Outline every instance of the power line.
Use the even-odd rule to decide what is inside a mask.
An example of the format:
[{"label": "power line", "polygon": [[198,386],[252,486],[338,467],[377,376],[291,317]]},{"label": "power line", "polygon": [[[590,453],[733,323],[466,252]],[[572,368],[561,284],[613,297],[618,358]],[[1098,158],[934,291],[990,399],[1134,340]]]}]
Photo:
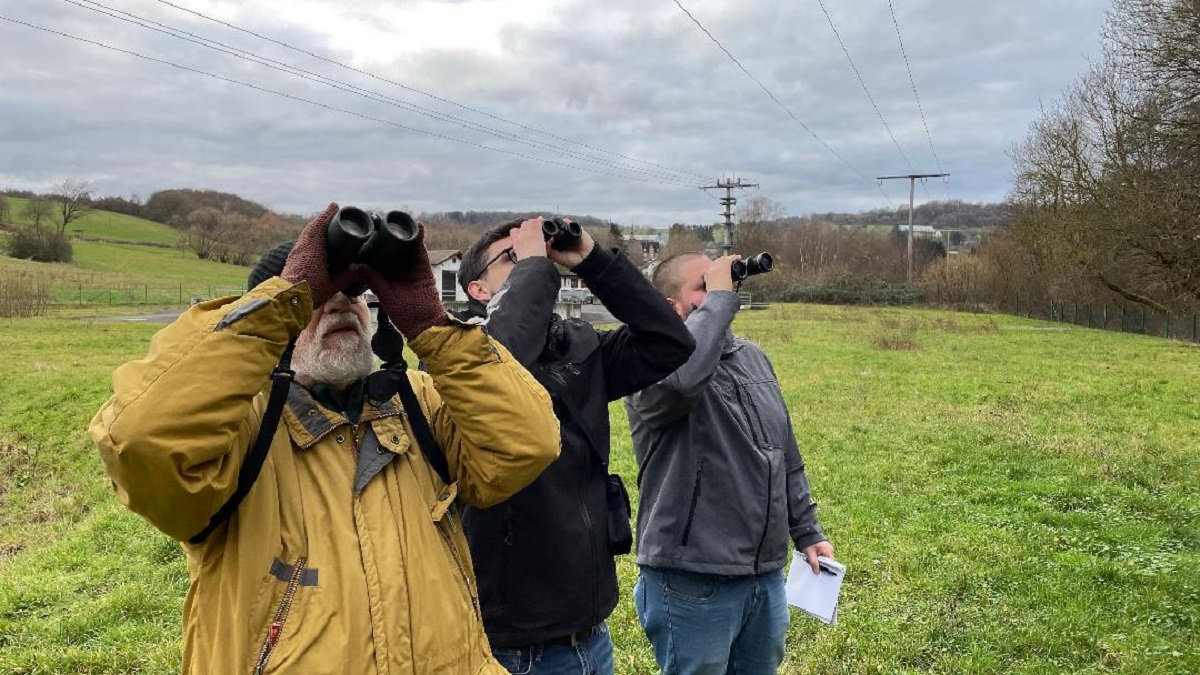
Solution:
[{"label": "power line", "polygon": [[167,0],[155,0],[159,3],[208,21],[310,57],[326,63],[455,107],[534,133],[630,161],[674,172],[707,180],[704,174],[681,170],[607,150],[520,123],[422,90],[366,71],[314,52],[239,26]]},{"label": "power line", "polygon": [[[910,62],[901,33],[892,0],[888,0],[889,9],[902,55],[905,63],[913,93],[931,152],[937,167],[938,173],[943,173],[940,159],[934,147],[930,130],[923,110],[923,106],[916,86]],[[948,181],[944,180],[943,185],[945,189],[947,200],[949,200]]]},{"label": "power line", "polygon": [[[870,180],[866,175],[832,148],[802,121],[735,57],[724,46],[711,32],[700,23],[698,19],[677,0],[673,0],[680,10],[715,44],[756,84],[781,108],[822,146],[857,174],[865,181]],[[876,183],[879,191],[893,209],[894,205],[880,184]]]},{"label": "power line", "polygon": [[343,113],[366,120],[425,135],[544,164],[554,165],[591,173],[624,179],[634,182],[648,182],[678,187],[682,185],[656,180],[643,180],[632,177],[627,174],[619,174],[514,152],[395,122],[375,117],[249,83],[117,47],[86,38],[47,28],[9,17],[0,14],[1,20],[43,32],[99,47],[108,50],[233,84],[294,101],[301,102],[331,111]]},{"label": "power line", "polygon": [[122,21],[268,68],[296,77],[360,96],[376,102],[387,104],[442,121],[533,147],[537,149],[561,153],[581,161],[590,162],[627,172],[674,182],[682,186],[690,186],[679,176],[627,166],[609,160],[594,157],[561,147],[524,138],[507,132],[442,113],[355,86],[349,83],[331,78],[243,50],[114,8],[92,0],[82,0],[86,5],[76,0],[62,0],[68,3]]},{"label": "power line", "polygon": [[899,153],[911,170],[913,168],[911,163],[896,139],[890,127],[884,118],[877,104],[864,81],[859,70],[850,55],[823,1],[817,0],[838,43],[865,94]]}]

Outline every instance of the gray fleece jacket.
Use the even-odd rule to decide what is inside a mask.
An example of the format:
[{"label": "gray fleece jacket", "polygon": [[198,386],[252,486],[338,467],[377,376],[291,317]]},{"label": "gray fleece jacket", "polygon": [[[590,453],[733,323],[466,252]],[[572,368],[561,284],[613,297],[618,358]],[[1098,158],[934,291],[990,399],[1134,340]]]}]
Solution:
[{"label": "gray fleece jacket", "polygon": [[721,575],[748,575],[780,570],[786,565],[788,536],[799,549],[824,540],[787,410],[772,365],[757,344],[733,336],[730,325],[740,305],[737,295],[727,291],[712,291],[685,322],[696,341],[696,350],[686,364],[661,382],[625,398],[638,466],[639,507],[637,537],[637,563],[641,565]]}]

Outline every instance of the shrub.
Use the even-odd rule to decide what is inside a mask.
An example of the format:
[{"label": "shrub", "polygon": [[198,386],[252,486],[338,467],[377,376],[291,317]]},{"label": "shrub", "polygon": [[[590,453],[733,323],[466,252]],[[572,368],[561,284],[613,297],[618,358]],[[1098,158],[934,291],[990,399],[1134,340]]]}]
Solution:
[{"label": "shrub", "polygon": [[0,317],[6,318],[38,316],[44,314],[49,304],[50,296],[50,287],[48,281],[39,276],[20,275],[9,273],[0,275]]},{"label": "shrub", "polygon": [[73,251],[70,241],[65,235],[36,228],[20,228],[13,233],[6,244],[7,255],[14,258],[34,260],[41,262],[70,262],[73,258]]}]

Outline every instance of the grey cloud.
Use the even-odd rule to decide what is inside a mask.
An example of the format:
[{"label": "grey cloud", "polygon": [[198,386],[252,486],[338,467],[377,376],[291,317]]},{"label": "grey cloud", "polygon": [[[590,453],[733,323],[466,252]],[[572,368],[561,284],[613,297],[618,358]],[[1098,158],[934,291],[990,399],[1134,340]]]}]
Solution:
[{"label": "grey cloud", "polygon": [[[0,57],[8,66],[0,74],[0,174],[14,187],[43,185],[65,176],[95,179],[104,193],[122,194],[184,185],[230,190],[280,209],[310,213],[330,199],[425,209],[554,209],[658,224],[714,221],[718,206],[700,191],[570,170],[549,163],[585,164],[562,153],[531,148],[309,83],[59,3],[17,0],[2,13],[333,106],[532,157],[521,159],[368,121],[0,22]],[[672,3],[574,1],[557,7],[555,19],[539,27],[506,26],[500,56],[479,53],[466,43],[405,57],[372,72],[479,109],[597,147],[710,177],[729,170],[762,183],[762,192],[798,213],[886,206],[878,188],[833,157],[738,70]],[[1096,53],[1105,2],[1043,3],[1023,0],[1006,4],[908,2],[895,4],[935,145],[944,167],[954,173],[949,196],[972,200],[1001,198],[1008,188],[1008,146],[1021,140],[1041,101],[1050,101],[1086,67],[1084,56]],[[815,3],[706,1],[683,3],[815,133],[867,176],[908,171],[871,109]],[[935,168],[885,4],[876,2],[826,3],[896,138],[919,171]],[[562,143],[340,70],[141,1],[129,10],[407,101],[558,146]],[[349,55],[302,28],[275,23],[245,26],[343,60]],[[355,19],[369,23],[380,2],[354,4]],[[905,190],[893,184],[886,189],[897,203]],[[928,195],[940,199],[947,191],[930,183]]]}]

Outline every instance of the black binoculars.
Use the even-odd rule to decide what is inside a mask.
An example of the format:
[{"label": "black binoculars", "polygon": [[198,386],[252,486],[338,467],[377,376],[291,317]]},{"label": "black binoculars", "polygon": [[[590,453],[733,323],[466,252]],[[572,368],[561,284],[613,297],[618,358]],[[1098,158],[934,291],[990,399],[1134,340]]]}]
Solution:
[{"label": "black binoculars", "polygon": [[582,228],[578,223],[566,221],[560,218],[556,218],[542,221],[542,230],[545,241],[551,242],[552,249],[561,251],[574,244],[582,235]]},{"label": "black binoculars", "polygon": [[350,206],[341,208],[329,224],[326,231],[327,259],[330,273],[336,273],[345,269],[354,263],[366,264],[387,277],[402,269],[415,258],[419,228],[415,220],[407,213],[396,210],[389,211],[384,215],[370,214],[359,208]]},{"label": "black binoculars", "polygon": [[768,252],[763,252],[745,259],[734,262],[731,267],[731,274],[733,281],[738,282],[742,281],[751,276],[762,274],[769,272],[773,269],[773,258]]}]

